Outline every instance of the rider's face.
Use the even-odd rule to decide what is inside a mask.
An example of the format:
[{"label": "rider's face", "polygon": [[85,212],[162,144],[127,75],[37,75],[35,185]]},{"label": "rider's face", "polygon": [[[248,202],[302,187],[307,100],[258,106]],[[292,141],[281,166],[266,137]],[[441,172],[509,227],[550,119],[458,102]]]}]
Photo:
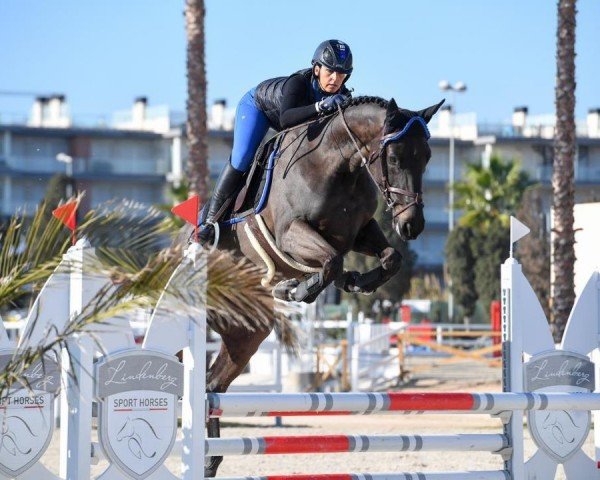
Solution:
[{"label": "rider's face", "polygon": [[324,66],[316,65],[314,71],[316,77],[317,77],[320,86],[323,91],[332,94],[336,93],[340,90],[347,75],[342,73],[336,72]]}]

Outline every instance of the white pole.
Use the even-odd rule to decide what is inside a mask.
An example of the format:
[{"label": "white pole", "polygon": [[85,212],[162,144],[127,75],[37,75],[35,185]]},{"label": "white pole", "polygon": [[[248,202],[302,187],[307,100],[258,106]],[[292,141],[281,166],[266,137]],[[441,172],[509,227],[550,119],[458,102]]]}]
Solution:
[{"label": "white pole", "polygon": [[[62,355],[62,376],[60,447],[60,476],[67,480],[90,478],[91,451],[93,371],[94,340],[86,333],[73,335],[68,341],[69,353],[65,348]],[[94,254],[88,241],[83,239],[69,249],[67,256],[71,264],[70,287],[70,318],[76,317],[106,283],[106,279],[94,275],[88,272],[90,257]]]},{"label": "white pole", "polygon": [[[522,367],[523,343],[523,332],[520,318],[518,318],[519,306],[514,302],[518,297],[515,293],[515,279],[520,272],[521,267],[515,259],[509,257],[501,267],[502,326],[503,344],[502,354],[503,362],[502,376],[503,386],[503,392],[524,392],[524,387]],[[512,473],[512,480],[525,480],[523,433],[523,410],[513,410],[509,421],[504,427],[504,434],[508,437],[512,451],[512,455],[505,463],[505,468]]]},{"label": "white pole", "polygon": [[[448,229],[450,234],[454,228],[454,189],[455,167],[455,146],[454,131],[455,99],[456,97],[453,88],[451,91],[451,104],[449,128],[450,131],[449,136],[449,192],[448,196],[449,204]],[[452,324],[454,313],[454,300],[452,290],[452,280],[451,276],[448,276],[448,322]]]},{"label": "white pole", "polygon": [[[206,304],[203,308],[193,310],[200,310],[198,318],[190,319],[189,324],[189,342],[188,347],[184,349],[184,372],[185,377],[184,394],[182,405],[182,431],[183,437],[182,460],[182,480],[204,480],[205,434],[205,426],[207,417],[206,392]],[[207,281],[206,270],[206,254],[202,250],[199,244],[193,243],[186,252],[186,256],[193,260],[194,266],[203,266],[203,273],[193,280],[200,283],[206,288]],[[202,298],[206,299],[206,290]]]},{"label": "white pole", "polygon": [[359,361],[360,349],[360,328],[357,323],[353,323],[352,334],[352,346],[349,350],[351,353],[351,391],[355,392],[359,390],[359,369],[360,365]]}]

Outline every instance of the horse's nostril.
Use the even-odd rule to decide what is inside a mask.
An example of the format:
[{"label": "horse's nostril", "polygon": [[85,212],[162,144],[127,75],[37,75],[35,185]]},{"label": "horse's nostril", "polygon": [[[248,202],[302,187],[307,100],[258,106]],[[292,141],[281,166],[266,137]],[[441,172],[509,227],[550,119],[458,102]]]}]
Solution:
[{"label": "horse's nostril", "polygon": [[406,238],[413,238],[411,237],[412,229],[410,223],[405,223],[403,227],[403,232]]}]

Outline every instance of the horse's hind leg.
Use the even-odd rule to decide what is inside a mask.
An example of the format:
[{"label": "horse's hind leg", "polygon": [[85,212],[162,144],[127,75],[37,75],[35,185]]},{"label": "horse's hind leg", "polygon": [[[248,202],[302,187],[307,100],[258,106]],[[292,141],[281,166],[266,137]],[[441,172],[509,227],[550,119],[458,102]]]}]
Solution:
[{"label": "horse's hind leg", "polygon": [[296,259],[305,263],[317,261],[322,267],[322,271],[314,274],[299,284],[288,300],[302,301],[308,303],[313,302],[319,294],[324,289],[343,272],[343,257],[316,231],[306,222],[299,220],[294,220],[280,236],[281,249]]},{"label": "horse's hind leg", "polygon": [[[222,342],[219,354],[207,372],[207,392],[222,393],[226,391],[233,380],[241,374],[250,359],[258,349],[263,340],[268,336],[273,326],[252,331],[244,327],[231,328],[226,331],[220,331]],[[215,476],[218,468],[223,459],[222,455],[209,458],[205,468],[205,478],[210,478]],[[220,423],[218,418],[211,418],[208,423],[207,430],[208,438],[218,438],[220,434]]]}]

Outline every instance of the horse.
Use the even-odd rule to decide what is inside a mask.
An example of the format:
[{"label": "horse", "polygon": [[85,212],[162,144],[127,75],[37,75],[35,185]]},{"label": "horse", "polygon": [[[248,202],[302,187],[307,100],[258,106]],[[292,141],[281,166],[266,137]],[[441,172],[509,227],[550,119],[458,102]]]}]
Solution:
[{"label": "horse", "polygon": [[[252,216],[254,230],[241,222],[219,232],[219,249],[231,251],[272,272],[263,279],[263,286],[268,286],[276,272],[285,278],[272,289],[274,297],[287,301],[312,302],[331,282],[343,291],[370,294],[397,273],[403,257],[389,243],[374,217],[380,192],[392,213],[393,230],[404,240],[416,239],[425,227],[422,178],[431,154],[427,124],[444,101],[420,111],[412,111],[399,108],[394,100],[362,96],[346,101],[334,114],[285,131],[278,138],[278,148],[273,154],[276,161],[266,169],[271,178],[269,200],[260,215]],[[245,367],[262,342],[270,332],[269,328],[248,329],[240,326],[223,327],[222,323],[217,332],[222,338],[221,350],[207,372],[207,392],[224,392]],[[379,258],[379,267],[365,273],[343,271],[343,257],[351,251]],[[223,457],[211,457],[205,470],[205,476],[214,477]],[[218,418],[210,418],[208,425],[208,435],[215,438],[220,435]],[[262,232],[264,238],[256,240]]]}]

